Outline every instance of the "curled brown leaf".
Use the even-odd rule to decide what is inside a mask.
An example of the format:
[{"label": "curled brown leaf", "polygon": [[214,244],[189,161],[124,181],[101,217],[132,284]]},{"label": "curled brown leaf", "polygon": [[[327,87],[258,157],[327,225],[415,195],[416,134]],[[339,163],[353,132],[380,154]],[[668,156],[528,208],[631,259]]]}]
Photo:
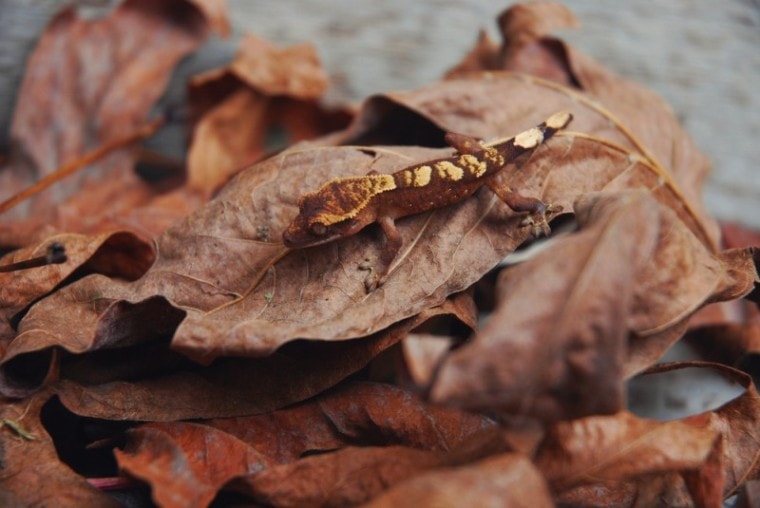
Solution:
[{"label": "curled brown leaf", "polygon": [[[198,5],[211,6],[214,2],[188,2],[127,0],[102,19],[89,20],[79,17],[73,8],[66,9],[52,20],[27,64],[28,71],[22,84],[11,128],[11,138],[15,156],[0,174],[0,186],[4,198],[64,165],[80,158],[93,149],[131,133],[145,122],[150,109],[163,92],[173,67],[182,57],[197,47],[209,32],[209,22]],[[3,225],[0,244],[6,245],[11,241],[26,244],[39,239],[42,230],[99,231],[98,225],[149,201],[158,191],[139,179],[133,171],[134,153],[132,149],[121,149],[36,196],[22,207],[17,207],[10,216],[18,221]],[[217,9],[213,22],[219,27],[224,18]],[[151,231],[151,223],[142,223],[143,227]]]}]

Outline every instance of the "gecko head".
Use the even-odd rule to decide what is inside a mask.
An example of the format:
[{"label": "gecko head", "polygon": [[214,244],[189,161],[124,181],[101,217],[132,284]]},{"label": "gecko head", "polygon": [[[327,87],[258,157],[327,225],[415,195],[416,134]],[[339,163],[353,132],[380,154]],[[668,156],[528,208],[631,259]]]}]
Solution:
[{"label": "gecko head", "polygon": [[323,244],[344,237],[353,235],[373,221],[367,213],[362,213],[362,208],[354,207],[346,200],[345,189],[329,183],[316,192],[304,195],[299,201],[299,213],[283,234],[283,240],[285,245],[290,248],[303,248]]}]

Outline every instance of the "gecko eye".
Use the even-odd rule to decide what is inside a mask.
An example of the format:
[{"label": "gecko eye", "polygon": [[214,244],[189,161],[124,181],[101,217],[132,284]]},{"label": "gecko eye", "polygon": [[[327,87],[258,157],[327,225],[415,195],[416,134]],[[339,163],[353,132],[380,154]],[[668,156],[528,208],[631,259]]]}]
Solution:
[{"label": "gecko eye", "polygon": [[309,228],[311,233],[316,236],[324,236],[327,232],[327,228],[324,224],[319,222],[314,222],[316,223],[311,224]]}]

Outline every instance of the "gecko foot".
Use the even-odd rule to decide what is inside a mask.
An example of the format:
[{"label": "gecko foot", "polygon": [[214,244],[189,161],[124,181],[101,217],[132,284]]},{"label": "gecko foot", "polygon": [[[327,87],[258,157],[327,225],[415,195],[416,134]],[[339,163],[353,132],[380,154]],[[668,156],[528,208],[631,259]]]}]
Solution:
[{"label": "gecko foot", "polygon": [[379,275],[375,272],[374,268],[369,259],[365,258],[358,266],[359,270],[367,271],[368,273],[364,280],[365,291],[369,293],[373,291],[379,287],[380,283],[380,279]]},{"label": "gecko foot", "polygon": [[561,212],[564,209],[559,205],[546,204],[534,212],[529,215],[521,222],[521,226],[530,226],[533,237],[538,238],[542,236],[548,236],[551,232],[548,222],[547,216]]}]

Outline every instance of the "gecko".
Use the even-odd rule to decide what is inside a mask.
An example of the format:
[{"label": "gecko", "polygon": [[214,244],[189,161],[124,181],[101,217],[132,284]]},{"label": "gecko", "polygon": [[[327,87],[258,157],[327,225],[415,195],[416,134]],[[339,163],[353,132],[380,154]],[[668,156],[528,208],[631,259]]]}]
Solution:
[{"label": "gecko", "polygon": [[501,143],[487,145],[480,139],[463,134],[447,132],[444,141],[457,151],[453,156],[417,163],[390,174],[380,174],[373,172],[363,176],[336,178],[326,183],[316,191],[302,195],[298,202],[299,213],[282,235],[285,246],[294,250],[315,246],[353,235],[373,223],[379,224],[386,240],[380,256],[380,266],[375,269],[366,263],[359,264],[359,268],[370,272],[365,280],[365,289],[369,293],[383,283],[393,262],[402,246],[402,238],[395,225],[396,219],[450,205],[465,200],[485,185],[513,210],[528,214],[522,224],[532,226],[533,236],[548,235],[550,231],[547,220],[547,214],[561,211],[561,207],[519,194],[502,181],[501,170],[522,155],[531,152],[560,130],[566,127],[572,119],[570,112],[558,112],[537,126],[524,131]]}]

